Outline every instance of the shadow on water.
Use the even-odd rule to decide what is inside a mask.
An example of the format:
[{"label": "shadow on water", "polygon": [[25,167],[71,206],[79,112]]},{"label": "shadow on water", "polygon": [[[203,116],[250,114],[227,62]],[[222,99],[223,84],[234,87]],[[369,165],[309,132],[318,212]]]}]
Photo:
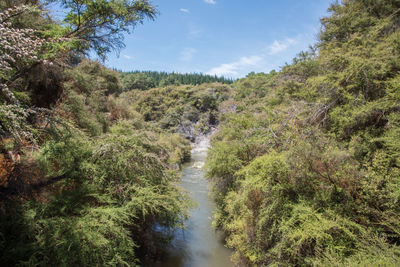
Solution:
[{"label": "shadow on water", "polygon": [[215,231],[212,225],[212,217],[215,206],[209,196],[209,185],[204,176],[203,166],[205,161],[209,144],[209,139],[205,138],[192,147],[192,157],[191,161],[183,166],[182,181],[180,185],[187,191],[197,204],[197,207],[191,211],[190,217],[186,222],[186,226],[185,230],[175,232],[171,244],[166,249],[166,255],[162,261],[156,262],[146,262],[144,266],[153,267],[181,267],[185,266],[196,267],[228,267],[235,266],[231,263],[230,258],[232,251],[224,246],[222,233]]}]

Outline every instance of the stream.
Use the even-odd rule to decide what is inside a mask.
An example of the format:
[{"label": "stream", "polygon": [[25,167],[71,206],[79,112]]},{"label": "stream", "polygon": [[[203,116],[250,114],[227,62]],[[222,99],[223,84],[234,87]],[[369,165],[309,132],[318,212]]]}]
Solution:
[{"label": "stream", "polygon": [[190,213],[190,218],[186,221],[184,230],[177,230],[170,245],[167,249],[167,257],[161,262],[152,263],[151,266],[158,267],[229,267],[235,266],[231,263],[230,258],[232,251],[224,246],[222,234],[215,230],[212,225],[212,219],[215,206],[209,195],[209,184],[202,169],[205,162],[209,145],[209,138],[204,136],[201,140],[192,146],[192,154],[191,161],[183,165],[181,187],[185,189],[193,200],[198,204]]}]

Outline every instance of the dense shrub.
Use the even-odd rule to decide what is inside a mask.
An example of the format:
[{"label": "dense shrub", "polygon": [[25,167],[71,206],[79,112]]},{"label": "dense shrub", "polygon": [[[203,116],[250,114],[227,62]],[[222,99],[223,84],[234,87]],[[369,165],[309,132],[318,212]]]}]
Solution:
[{"label": "dense shrub", "polygon": [[400,263],[399,245],[400,235],[399,226],[400,212],[398,208],[400,167],[398,163],[399,147],[398,142],[399,126],[398,76],[400,57],[398,46],[399,29],[398,12],[399,2],[390,0],[374,1],[347,0],[331,5],[331,16],[322,19],[323,26],[318,44],[307,52],[300,53],[291,64],[284,66],[281,71],[268,74],[251,74],[233,84],[237,109],[223,116],[219,133],[214,136],[208,159],[207,167],[217,205],[215,224],[227,233],[227,245],[235,249],[234,258],[235,263],[251,266],[396,266]]}]

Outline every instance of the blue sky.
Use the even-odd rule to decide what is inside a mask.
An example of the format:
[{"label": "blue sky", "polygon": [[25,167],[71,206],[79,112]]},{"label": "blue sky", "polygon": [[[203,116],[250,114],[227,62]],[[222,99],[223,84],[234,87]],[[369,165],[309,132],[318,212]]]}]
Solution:
[{"label": "blue sky", "polygon": [[197,72],[220,75],[235,78],[243,77],[250,72],[268,72],[273,69],[277,70],[302,50],[306,50],[308,46],[315,43],[320,29],[320,23],[319,19],[327,15],[327,9],[333,0],[174,0],[153,0],[152,3],[157,6],[160,13],[154,21],[145,21],[143,25],[138,25],[132,34],[124,36],[126,47],[120,51],[119,57],[114,53],[109,55],[106,66],[126,71],[133,70],[147,70],[184,72]]}]

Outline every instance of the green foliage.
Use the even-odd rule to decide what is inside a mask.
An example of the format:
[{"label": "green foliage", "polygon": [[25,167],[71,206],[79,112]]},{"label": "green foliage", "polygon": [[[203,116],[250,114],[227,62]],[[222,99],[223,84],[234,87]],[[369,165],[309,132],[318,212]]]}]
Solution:
[{"label": "green foliage", "polygon": [[87,61],[85,60],[75,68],[67,73],[69,79],[64,83],[66,98],[63,104],[63,109],[70,114],[80,127],[87,130],[91,135],[95,136],[107,131],[109,124],[106,113],[112,108],[108,95],[121,92],[121,85],[117,74],[101,65],[97,62]]},{"label": "green foliage", "polygon": [[[163,132],[150,123],[146,123],[142,114],[138,113],[127,94],[123,94],[119,75],[96,62],[83,59],[81,53],[93,49],[102,57],[112,49],[122,47],[122,33],[146,18],[154,18],[155,8],[147,1],[60,1],[67,12],[64,25],[58,25],[47,17],[43,6],[39,9],[33,7],[19,6],[3,12],[12,2],[3,0],[0,4],[0,24],[9,34],[3,38],[0,49],[6,55],[0,65],[0,133],[2,141],[0,151],[0,262],[6,266],[137,266],[144,257],[155,257],[170,238],[169,234],[182,226],[192,204],[187,195],[176,186],[180,164],[190,158],[190,144],[180,134]],[[212,101],[205,96],[203,109],[215,108]],[[13,18],[4,24],[8,15]],[[26,56],[19,54],[24,48]]]},{"label": "green foliage", "polygon": [[117,73],[104,67],[98,62],[86,60],[83,60],[80,64],[69,73],[75,84],[76,89],[79,89],[79,92],[84,94],[89,95],[98,91],[102,91],[103,94],[107,95],[120,93],[122,90],[122,86]]},{"label": "green foliage", "polygon": [[[114,265],[134,265],[138,262],[137,247],[152,252],[155,248],[147,246],[160,234],[152,231],[153,227],[177,228],[181,227],[191,203],[186,195],[177,188],[174,184],[177,179],[176,173],[169,169],[170,158],[176,157],[169,149],[185,148],[177,136],[171,144],[166,137],[163,143],[158,143],[157,139],[136,130],[126,123],[127,130],[122,133],[112,126],[110,134],[103,135],[95,139],[90,139],[84,134],[74,134],[66,129],[61,140],[48,140],[37,154],[36,159],[43,172],[47,174],[50,180],[55,180],[54,189],[48,192],[47,201],[33,201],[11,204],[20,210],[19,218],[13,213],[9,214],[13,222],[12,226],[7,223],[9,213],[1,213],[6,216],[0,227],[4,242],[2,260],[10,264],[35,265],[59,265],[63,266],[78,265],[87,266]],[[14,242],[26,241],[19,244],[19,250],[15,251]],[[24,250],[24,255],[18,253]],[[5,210],[12,212],[9,207]]]},{"label": "green foliage", "polygon": [[184,128],[190,127],[195,124],[198,132],[208,132],[211,126],[216,124],[218,120],[218,115],[217,113],[220,103],[228,99],[230,94],[228,85],[217,84],[206,84],[195,86],[170,86],[162,88],[155,88],[144,91],[131,91],[121,95],[138,113],[142,114],[145,121],[154,123],[155,127],[172,132],[184,131]]},{"label": "green foliage", "polygon": [[[16,179],[22,183],[18,188],[28,188],[27,193],[16,191],[28,200],[21,201],[1,195],[6,198],[2,204],[0,225],[1,241],[1,261],[7,265],[112,266],[136,266],[143,254],[154,256],[169,238],[155,229],[160,227],[172,230],[181,227],[191,203],[188,196],[174,185],[178,179],[176,166],[190,158],[190,145],[181,135],[155,133],[146,124],[141,115],[132,108],[124,95],[119,98],[112,95],[120,92],[119,78],[116,73],[103,67],[98,62],[84,61],[80,65],[63,73],[63,96],[53,113],[38,114],[46,117],[50,126],[53,120],[60,122],[45,131],[56,131],[55,135],[43,135],[40,141],[40,149],[33,158],[30,152],[23,155],[27,162],[35,162],[31,167],[35,172],[22,175],[11,173],[10,180]],[[1,116],[2,134],[14,134],[17,139],[35,139],[38,135],[29,134],[35,129],[25,128],[29,119],[34,119],[35,111],[27,111],[15,105],[4,106]],[[6,145],[1,149],[7,149],[16,150],[15,146]],[[2,188],[2,194],[10,188]],[[151,245],[158,242],[157,246]]]},{"label": "green foliage", "polygon": [[153,19],[157,12],[155,8],[150,2],[142,0],[129,1],[127,0],[118,0],[106,1],[102,0],[88,1],[64,0],[61,1],[53,0],[49,2],[59,2],[67,11],[64,21],[66,24],[66,36],[75,38],[80,41],[75,48],[79,51],[85,52],[89,49],[93,49],[101,58],[105,59],[106,54],[113,50],[117,50],[124,46],[123,41],[123,33],[130,32],[138,23],[142,23],[146,18]]},{"label": "green foliage", "polygon": [[128,91],[136,89],[141,90],[145,90],[156,87],[155,86],[155,81],[150,77],[143,73],[131,73],[133,74],[125,75],[123,77],[122,82],[124,90],[124,91]]},{"label": "green foliage", "polygon": [[214,76],[195,73],[188,73],[184,74],[176,73],[159,72],[151,71],[135,71],[133,72],[119,72],[124,85],[124,90],[130,90],[135,89],[144,90],[155,87],[164,87],[170,85],[199,85],[205,83],[212,83],[217,82],[225,84],[231,84],[233,81],[227,78]]},{"label": "green foliage", "polygon": [[168,75],[168,76],[162,79],[159,84],[162,88],[163,87],[171,85],[180,85],[180,82],[176,79],[174,75]]},{"label": "green foliage", "polygon": [[236,95],[235,95],[238,99],[242,99],[246,97],[256,98],[259,97],[261,98],[267,96],[269,87],[273,85],[274,77],[277,73],[275,71],[271,71],[269,74],[259,73],[258,74],[252,73],[245,78],[239,80],[235,83],[236,87]]},{"label": "green foliage", "polygon": [[400,59],[399,48],[399,2],[390,0],[374,1],[348,0],[331,5],[331,16],[322,19],[323,27],[318,44],[306,52],[302,52],[294,59],[292,64],[284,66],[281,71],[268,74],[250,74],[234,83],[236,110],[223,115],[219,132],[214,136],[207,164],[208,171],[217,205],[214,223],[228,234],[227,245],[235,249],[234,262],[247,266],[397,266],[399,262],[399,226],[400,211],[398,207],[400,167],[398,160],[399,152],[399,79],[398,75]]}]

